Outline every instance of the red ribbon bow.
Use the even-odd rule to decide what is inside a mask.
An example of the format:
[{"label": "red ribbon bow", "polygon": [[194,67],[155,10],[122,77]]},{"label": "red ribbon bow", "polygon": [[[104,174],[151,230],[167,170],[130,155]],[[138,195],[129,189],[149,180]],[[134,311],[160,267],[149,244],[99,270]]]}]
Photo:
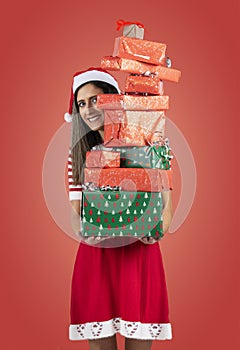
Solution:
[{"label": "red ribbon bow", "polygon": [[125,21],[121,19],[122,20],[119,20],[116,22],[117,26],[116,30],[118,30],[122,27],[128,25],[135,24],[141,28],[144,28],[144,25],[142,23],[138,22],[131,22]]}]

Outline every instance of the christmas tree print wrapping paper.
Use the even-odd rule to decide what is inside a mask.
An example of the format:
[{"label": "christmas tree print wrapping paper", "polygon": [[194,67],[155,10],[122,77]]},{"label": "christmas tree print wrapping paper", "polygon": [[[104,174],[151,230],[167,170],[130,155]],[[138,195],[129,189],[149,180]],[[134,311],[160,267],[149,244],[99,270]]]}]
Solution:
[{"label": "christmas tree print wrapping paper", "polygon": [[151,192],[137,192],[115,191],[106,191],[96,190],[94,191],[83,191],[81,216],[82,220],[82,233],[84,237],[95,236],[106,237],[125,236],[138,237],[149,236],[159,239],[163,237],[162,226],[162,197],[161,192],[157,193]]}]

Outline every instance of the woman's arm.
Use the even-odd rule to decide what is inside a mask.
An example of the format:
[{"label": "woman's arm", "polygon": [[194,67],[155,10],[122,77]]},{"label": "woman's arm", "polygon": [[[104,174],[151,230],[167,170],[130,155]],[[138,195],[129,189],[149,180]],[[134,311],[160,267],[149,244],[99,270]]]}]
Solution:
[{"label": "woman's arm", "polygon": [[71,213],[71,225],[73,230],[75,234],[79,235],[79,234],[81,231],[80,211],[81,201],[79,200],[71,200],[71,204],[72,208]]}]

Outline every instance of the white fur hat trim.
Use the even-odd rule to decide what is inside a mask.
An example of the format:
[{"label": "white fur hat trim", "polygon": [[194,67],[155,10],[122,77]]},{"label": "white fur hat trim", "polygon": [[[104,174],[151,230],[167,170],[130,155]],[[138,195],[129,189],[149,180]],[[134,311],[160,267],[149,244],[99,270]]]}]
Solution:
[{"label": "white fur hat trim", "polygon": [[64,116],[64,120],[69,123],[72,122],[73,117],[72,116],[71,114],[67,113],[65,113]]}]

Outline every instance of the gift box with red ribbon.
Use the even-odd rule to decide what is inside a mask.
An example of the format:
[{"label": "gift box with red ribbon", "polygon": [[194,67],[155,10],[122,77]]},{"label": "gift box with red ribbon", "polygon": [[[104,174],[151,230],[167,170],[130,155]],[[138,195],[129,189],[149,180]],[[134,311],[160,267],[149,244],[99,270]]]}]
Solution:
[{"label": "gift box with red ribbon", "polygon": [[164,111],[134,111],[112,110],[104,110],[104,145],[107,147],[142,146],[150,145],[154,143],[162,144],[165,136],[165,124],[166,120]]},{"label": "gift box with red ribbon", "polygon": [[91,182],[95,186],[99,187],[104,186],[120,186],[121,190],[126,191],[134,191],[155,192],[159,192],[168,190],[172,190],[172,171],[170,170],[153,169],[141,168],[134,168],[134,172],[131,168],[108,168],[104,169],[94,168],[84,168],[84,182],[87,183]]},{"label": "gift box with red ribbon", "polygon": [[123,28],[123,36],[131,37],[136,38],[143,39],[144,35],[144,26],[142,23],[138,22],[131,22],[122,20],[118,20],[117,23],[117,28],[115,29],[120,30],[118,29]]},{"label": "gift box with red ribbon", "polygon": [[117,236],[121,237],[152,237],[159,239],[163,237],[162,222],[162,198],[161,193],[110,191],[105,192],[98,190],[93,191],[83,191],[83,195],[81,211],[82,225],[82,233],[84,237],[94,236],[105,237],[113,237]]}]

